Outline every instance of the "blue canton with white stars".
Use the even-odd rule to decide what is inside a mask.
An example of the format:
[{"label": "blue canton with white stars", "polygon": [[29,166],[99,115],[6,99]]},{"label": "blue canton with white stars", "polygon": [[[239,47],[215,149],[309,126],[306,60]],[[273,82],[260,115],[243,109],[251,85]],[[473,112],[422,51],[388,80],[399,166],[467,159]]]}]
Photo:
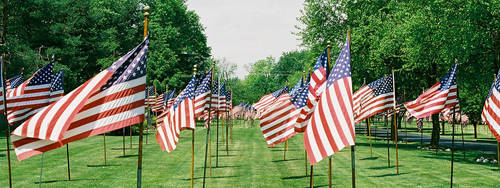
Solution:
[{"label": "blue canton with white stars", "polygon": [[50,84],[52,79],[53,61],[50,62],[50,63],[46,65],[34,74],[34,75],[31,79],[28,84],[28,86],[34,86],[39,85]]},{"label": "blue canton with white stars", "polygon": [[351,63],[350,54],[349,39],[347,38],[345,43],[343,47],[329,76],[328,77],[327,85],[326,86],[327,88],[331,85],[336,81],[343,78],[352,76],[351,75]]},{"label": "blue canton with white stars", "polygon": [[496,77],[496,81],[494,82],[493,83],[491,87],[490,86],[490,90],[487,98],[489,98],[492,94],[494,88],[496,91],[500,91],[500,68],[499,70]]},{"label": "blue canton with white stars", "polygon": [[287,92],[288,88],[288,86],[286,86],[272,93],[272,96],[276,98],[280,96],[282,93]]},{"label": "blue canton with white stars", "polygon": [[326,69],[328,61],[328,57],[327,50],[324,50],[318,58],[318,59],[313,69],[313,72],[320,68],[321,67],[325,68]]},{"label": "blue canton with white stars", "polygon": [[392,77],[388,76],[385,76],[369,84],[368,85],[373,92],[374,96],[376,96],[384,94],[393,92],[393,82]]},{"label": "blue canton with white stars", "polygon": [[150,96],[154,96],[155,94],[154,87],[152,86],[148,86],[145,91],[146,93],[145,98],[148,98]]},{"label": "blue canton with white stars", "polygon": [[231,95],[232,91],[230,90],[229,89],[226,93],[226,101],[229,101],[227,102],[231,101]]},{"label": "blue canton with white stars", "polygon": [[213,82],[211,94],[214,96],[218,96],[219,86],[219,79],[215,80],[213,80]]},{"label": "blue canton with white stars", "polygon": [[52,92],[64,90],[63,85],[63,72],[62,70],[60,71],[54,75],[53,74],[52,82],[50,90]]},{"label": "blue canton with white stars", "polygon": [[197,80],[195,75],[194,74],[192,78],[186,87],[180,95],[178,99],[176,100],[174,104],[174,108],[178,108],[177,107],[183,100],[187,98],[194,99],[194,90],[196,86],[196,80]]},{"label": "blue canton with white stars", "polygon": [[298,92],[303,86],[303,78],[301,78],[294,86],[289,92],[290,96],[292,96],[292,97],[296,95]]},{"label": "blue canton with white stars", "polygon": [[7,80],[9,82],[10,86],[12,89],[17,87],[23,83],[24,81],[22,73],[21,75],[16,76]]},{"label": "blue canton with white stars", "polygon": [[219,96],[224,96],[225,98],[226,92],[225,83],[222,83],[222,85],[220,85],[220,89]]},{"label": "blue canton with white stars", "polygon": [[203,78],[200,83],[197,87],[196,92],[196,96],[198,96],[208,92],[210,89],[210,85],[212,74],[212,70],[209,71],[209,72],[205,74],[202,78]]},{"label": "blue canton with white stars", "polygon": [[307,86],[305,86],[301,88],[297,93],[291,100],[291,101],[295,106],[298,110],[307,104],[307,98],[309,90],[309,87]]},{"label": "blue canton with white stars", "polygon": [[148,36],[144,41],[132,50],[125,55],[121,57],[118,61],[114,62],[112,66],[107,69],[109,71],[114,73],[108,81],[101,87],[101,91],[105,90],[114,85],[132,80],[138,78],[142,77],[146,75],[146,68],[148,52],[149,38],[148,40]]},{"label": "blue canton with white stars", "polygon": [[457,68],[457,64],[456,62],[454,66],[440,81],[440,85],[439,90],[441,91],[448,90],[453,86],[457,84],[456,81],[456,74]]}]

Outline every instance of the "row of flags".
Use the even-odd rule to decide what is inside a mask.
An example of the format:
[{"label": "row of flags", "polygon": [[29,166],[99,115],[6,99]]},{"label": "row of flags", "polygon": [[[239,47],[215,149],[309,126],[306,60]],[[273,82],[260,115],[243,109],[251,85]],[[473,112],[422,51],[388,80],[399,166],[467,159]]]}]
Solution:
[{"label": "row of flags", "polygon": [[195,130],[195,121],[196,119],[209,121],[216,116],[229,112],[232,107],[232,91],[226,89],[226,83],[220,83],[220,79],[213,80],[213,70],[211,70],[197,79],[195,74],[193,76],[188,84],[176,98],[173,106],[162,112],[158,117],[162,117],[157,123],[157,131],[156,138],[162,150],[169,152],[174,151],[178,142],[180,131],[185,130]]},{"label": "row of flags", "polygon": [[[356,92],[352,92],[350,53],[349,39],[347,39],[333,67],[327,76],[328,64],[328,53],[326,49],[319,57],[314,68],[307,81],[300,79],[289,92],[285,87],[264,96],[251,106],[256,109],[260,123],[262,133],[268,144],[272,146],[285,141],[299,132],[304,132],[303,142],[309,159],[312,165],[342,149],[347,146],[355,145],[354,124],[362,121],[376,114],[392,110],[399,111],[402,105],[397,105],[396,100],[394,76],[386,76],[363,86]],[[459,108],[457,80],[457,62],[446,75],[430,88],[413,101],[404,103],[404,106],[411,116],[422,118],[438,113],[449,115],[451,111]],[[500,83],[497,79],[493,84],[483,109],[482,118],[488,125],[496,138],[500,141],[499,93]]]},{"label": "row of flags", "polygon": [[63,79],[63,71],[52,74],[54,62],[52,61],[40,69],[24,82],[22,75],[6,80],[7,115],[10,125],[21,123],[11,134],[12,141],[19,161],[60,147],[68,143],[111,131],[135,124],[143,122],[144,118],[145,100],[146,66],[149,41],[147,37],[139,45],[115,62],[108,68],[102,71],[69,93],[64,96]]}]

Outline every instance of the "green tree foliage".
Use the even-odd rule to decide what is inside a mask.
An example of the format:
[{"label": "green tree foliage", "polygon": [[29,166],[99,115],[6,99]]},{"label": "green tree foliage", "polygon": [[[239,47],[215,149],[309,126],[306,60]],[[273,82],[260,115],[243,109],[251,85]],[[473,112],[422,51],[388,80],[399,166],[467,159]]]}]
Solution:
[{"label": "green tree foliage", "polygon": [[[406,101],[412,100],[418,96],[423,88],[428,88],[435,83],[452,67],[455,57],[459,61],[458,82],[461,109],[470,116],[473,122],[478,122],[482,106],[495,73],[500,66],[500,36],[499,1],[481,1],[477,0],[469,1],[460,0],[446,1],[387,1],[383,0],[361,1],[313,0],[306,0],[302,14],[299,20],[303,25],[297,34],[302,40],[304,45],[317,53],[324,48],[326,41],[330,40],[335,44],[341,44],[345,41],[346,32],[349,27],[352,31],[352,49],[351,53],[353,67],[352,72],[355,89],[359,88],[365,79],[370,82],[390,72],[394,68],[396,72],[397,96],[405,95]],[[433,144],[437,144],[438,134],[433,136]],[[439,125],[434,125],[434,132],[439,132]],[[332,51],[338,51],[338,47]]]},{"label": "green tree foliage", "polygon": [[144,18],[142,8],[146,5],[151,6],[149,19],[150,41],[148,64],[148,84],[157,83],[158,90],[162,91],[166,87],[180,89],[186,84],[192,74],[193,65],[198,64],[199,70],[207,70],[210,53],[199,17],[192,11],[188,11],[184,0],[150,0],[146,1],[132,0],[111,0],[103,1],[97,0],[81,1],[59,0],[27,0],[25,1],[8,1],[7,12],[1,12],[7,16],[6,43],[1,47],[1,51],[6,54],[6,63],[7,77],[16,75],[24,71],[26,77],[48,62],[50,56],[54,54],[56,58],[55,70],[65,69],[65,88],[68,92],[78,86],[101,70],[109,66],[141,41],[143,37]]}]

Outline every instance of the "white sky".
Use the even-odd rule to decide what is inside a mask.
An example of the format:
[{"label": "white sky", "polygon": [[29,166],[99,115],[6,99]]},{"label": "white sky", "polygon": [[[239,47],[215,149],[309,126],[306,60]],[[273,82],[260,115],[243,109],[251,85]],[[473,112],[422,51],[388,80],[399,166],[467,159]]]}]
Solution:
[{"label": "white sky", "polygon": [[242,78],[249,73],[245,68],[246,65],[271,55],[276,58],[280,56],[282,52],[298,49],[300,42],[297,37],[291,33],[297,31],[294,26],[298,24],[297,18],[300,14],[299,10],[303,8],[303,0],[196,0],[187,0],[188,9],[195,11],[200,16],[201,22],[205,28],[205,32],[208,38],[208,45],[212,47],[212,53],[213,57],[220,59],[224,57],[230,63],[237,64],[238,68],[236,73],[239,78]]}]

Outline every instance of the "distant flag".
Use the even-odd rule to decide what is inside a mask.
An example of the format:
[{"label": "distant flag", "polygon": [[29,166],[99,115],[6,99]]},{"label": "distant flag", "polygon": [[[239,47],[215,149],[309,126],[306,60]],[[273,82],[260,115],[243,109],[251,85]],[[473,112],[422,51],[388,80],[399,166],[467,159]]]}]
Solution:
[{"label": "distant flag", "polygon": [[226,93],[226,111],[230,112],[232,108],[232,90],[228,90]]},{"label": "distant flag", "polygon": [[295,95],[298,91],[299,90],[303,88],[303,79],[301,76],[301,78],[293,87],[289,92],[290,97],[291,96],[295,96]]},{"label": "distant flag", "polygon": [[167,114],[170,108],[173,104],[175,95],[175,89],[169,92],[165,92],[165,94],[163,94],[163,107],[162,113],[160,113],[157,117],[156,122],[157,126],[159,126],[163,120],[164,118]]},{"label": "distant flag", "polygon": [[312,166],[324,158],[332,155],[347,146],[355,145],[355,137],[354,120],[352,110],[352,96],[351,73],[350,48],[349,43],[349,39],[347,39],[328,78],[326,85],[326,89],[321,95],[316,108],[308,124],[303,138],[308,157]]},{"label": "distant flag", "polygon": [[299,110],[292,102],[292,96],[287,92],[283,92],[274,103],[268,106],[267,110],[263,111],[260,117],[260,127],[263,135],[267,143],[271,147],[282,142],[283,142],[292,137],[297,133],[294,130],[294,125],[298,116]]},{"label": "distant flag", "polygon": [[163,109],[164,94],[163,93],[155,97],[155,101],[152,107],[152,112],[161,112]]},{"label": "distant flag", "polygon": [[355,124],[369,117],[381,112],[389,110],[394,108],[394,98],[393,81],[391,76],[385,76],[369,84],[362,87],[354,93],[353,98],[353,106]]},{"label": "distant flag", "polygon": [[[9,123],[9,124],[14,125],[22,122],[28,119],[33,115],[44,108],[46,106],[39,106],[41,107],[32,108],[28,108],[20,110],[8,111],[7,115],[7,119]],[[55,101],[56,101],[63,96],[64,96],[63,79],[63,72],[62,70],[60,71],[54,75],[52,75],[51,82],[49,98],[49,103],[47,103],[47,105]]]},{"label": "distant flag", "polygon": [[208,108],[208,103],[210,96],[210,86],[212,79],[212,70],[211,70],[205,74],[197,87],[195,94],[196,94],[195,99],[195,117],[201,117],[203,114],[204,110]]},{"label": "distant flag", "polygon": [[282,93],[287,91],[288,90],[288,86],[286,86],[282,88],[264,96],[258,101],[251,106],[256,109],[259,113],[261,113],[266,110],[267,107],[275,102],[276,100]]},{"label": "distant flag", "polygon": [[418,118],[423,118],[440,112],[447,108],[453,107],[458,104],[457,93],[456,73],[457,69],[457,63],[455,63],[454,67],[438,82],[429,89],[419,96],[416,100],[405,103],[405,107],[412,116]]},{"label": "distant flag", "polygon": [[7,105],[8,111],[14,112],[20,110],[31,108],[38,108],[43,107],[49,104],[51,82],[52,78],[53,62],[53,61],[43,67],[33,74],[30,78],[20,85],[14,89],[7,93]]},{"label": "distant flag", "polygon": [[143,42],[118,60],[110,67],[99,73],[74,90],[42,110],[33,116],[13,131],[12,138],[14,147],[19,160],[22,160],[41,153],[63,146],[64,144],[125,127],[134,124],[140,123],[144,122],[146,70],[147,52],[149,41],[147,37]]},{"label": "distant flag", "polygon": [[154,86],[148,86],[145,92],[146,92],[146,97],[145,104],[148,106],[152,107],[156,102],[155,90]]},{"label": "distant flag", "polygon": [[[211,94],[211,108],[214,109],[218,109],[219,99],[219,95],[220,89],[219,84],[220,86],[220,79],[218,78],[216,79],[214,79],[213,82]],[[208,103],[206,106],[208,107]]]},{"label": "distant flag", "polygon": [[301,110],[294,129],[298,132],[303,132],[309,120],[313,113],[318,101],[321,94],[325,89],[327,77],[326,73],[328,57],[326,49],[319,57],[313,69],[313,71],[309,78],[308,87],[308,91],[307,102],[305,106]]},{"label": "distant flag", "polygon": [[483,121],[485,121],[491,131],[499,143],[500,141],[500,87],[500,69],[497,75],[496,80],[497,81],[494,81],[491,87],[490,92],[485,102],[481,116]]},{"label": "distant flag", "polygon": [[13,89],[17,87],[24,82],[23,75],[21,74],[6,80],[6,92],[8,93]]},{"label": "distant flag", "polygon": [[194,74],[192,78],[186,87],[179,95],[173,106],[169,110],[167,114],[161,123],[157,128],[156,138],[162,150],[169,152],[173,151],[176,147],[179,138],[180,130],[188,129],[195,130],[194,105],[194,95],[196,84],[196,78]]},{"label": "distant flag", "polygon": [[219,114],[225,112],[226,110],[226,103],[227,105],[226,98],[226,83],[222,83],[220,86],[219,91],[219,103],[218,101]]}]

